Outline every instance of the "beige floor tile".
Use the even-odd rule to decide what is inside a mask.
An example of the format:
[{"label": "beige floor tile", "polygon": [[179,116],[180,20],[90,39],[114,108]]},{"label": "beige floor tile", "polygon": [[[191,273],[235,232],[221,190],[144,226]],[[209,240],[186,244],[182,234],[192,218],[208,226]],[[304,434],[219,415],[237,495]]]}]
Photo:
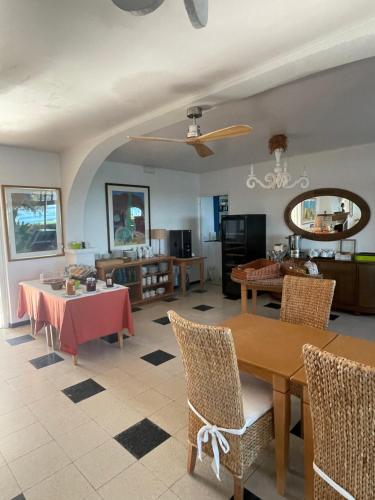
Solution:
[{"label": "beige floor tile", "polygon": [[179,377],[172,377],[171,379],[155,387],[156,390],[173,400],[185,398],[183,399],[187,400],[186,391],[186,387],[185,380]]},{"label": "beige floor tile", "polygon": [[5,437],[0,440],[0,450],[5,459],[10,462],[49,442],[52,439],[50,435],[40,423],[37,422]]},{"label": "beige floor tile", "polygon": [[160,496],[158,500],[179,500],[179,498],[170,490],[168,490]]},{"label": "beige floor tile", "polygon": [[110,440],[77,460],[75,463],[78,468],[95,488],[96,489],[103,485],[121,472],[134,462],[136,459],[119,444],[115,440]]},{"label": "beige floor tile", "polygon": [[48,418],[44,419],[43,424],[46,428],[49,433],[54,437],[68,432],[73,430],[78,427],[91,420],[86,414],[76,407],[72,407],[70,408],[51,412],[48,414]]},{"label": "beige floor tile", "polygon": [[172,376],[168,373],[163,370],[160,370],[159,367],[152,367],[149,369],[144,371],[137,374],[135,378],[136,378],[145,384],[149,388],[154,388],[159,385],[169,382]]},{"label": "beige floor tile", "polygon": [[101,415],[94,420],[107,432],[112,436],[114,436],[120,433],[124,430],[140,421],[144,418],[142,414],[131,408],[123,407],[119,409],[110,410],[105,414]]},{"label": "beige floor tile", "polygon": [[184,408],[178,403],[174,401],[173,402],[164,407],[155,413],[150,416],[151,420],[162,428],[170,434],[173,435],[181,429],[186,427],[188,420],[188,413],[187,408]]},{"label": "beige floor tile", "polygon": [[106,414],[109,410],[114,411],[118,410],[123,408],[123,403],[117,398],[108,390],[99,393],[78,403],[77,406],[79,409],[83,411],[92,418],[95,419]]},{"label": "beige floor tile", "polygon": [[0,383],[0,415],[5,414],[22,407],[26,404],[24,402],[18,393],[10,387],[8,385],[6,382]]},{"label": "beige floor tile", "polygon": [[187,446],[188,430],[187,426],[184,427],[172,435],[176,438],[176,439],[180,441],[183,445]]},{"label": "beige floor tile", "polygon": [[131,466],[108,483],[101,488],[100,487],[99,493],[104,500],[123,500],[127,499],[138,500],[153,500],[159,498],[168,488],[152,473],[139,462]]},{"label": "beige floor tile", "polygon": [[0,468],[0,500],[7,500],[11,499],[21,493],[21,491],[12,473],[6,464]]},{"label": "beige floor tile", "polygon": [[11,469],[22,489],[23,490],[31,487],[50,476],[54,473],[68,465],[69,459],[57,444],[53,441],[17,459],[9,464]]},{"label": "beige floor tile", "polygon": [[171,486],[186,473],[186,464],[187,456],[186,449],[180,442],[173,438],[170,438],[152,451],[143,457],[140,462],[150,470],[165,484],[169,487]]},{"label": "beige floor tile", "polygon": [[4,437],[10,434],[30,425],[35,422],[35,417],[27,407],[23,407],[16,410],[10,412],[6,414],[0,416],[0,438]]},{"label": "beige floor tile", "polygon": [[[99,446],[110,439],[111,439],[110,435],[106,432],[94,421],[87,421],[82,425],[69,432],[56,436],[55,438],[67,455],[73,460],[74,460],[86,454],[90,451]],[[1,442],[0,444],[0,451],[1,449]]]},{"label": "beige floor tile", "polygon": [[51,476],[47,479],[41,482],[25,492],[26,500],[80,500],[94,498],[95,492],[89,483],[73,464],[71,464]]},{"label": "beige floor tile", "polygon": [[50,396],[58,392],[55,386],[48,380],[42,381],[27,387],[18,390],[17,393],[22,400],[23,400],[25,404],[29,404],[39,400],[45,397]]},{"label": "beige floor tile", "polygon": [[129,400],[129,405],[137,411],[145,416],[149,416],[151,415],[171,402],[171,399],[157,391],[153,389],[149,389],[130,401]]},{"label": "beige floor tile", "polygon": [[56,393],[52,394],[30,404],[29,407],[33,413],[37,416],[40,421],[44,422],[49,419],[49,415],[51,410],[55,412],[59,410],[67,410],[75,407],[75,404],[61,392]]},{"label": "beige floor tile", "polygon": [[206,458],[202,463],[197,459],[195,471],[193,475],[186,474],[173,485],[170,489],[182,500],[200,499],[211,500],[228,500],[233,494],[233,481],[231,476],[222,466],[220,473],[221,481],[218,481],[212,469],[210,460]]}]

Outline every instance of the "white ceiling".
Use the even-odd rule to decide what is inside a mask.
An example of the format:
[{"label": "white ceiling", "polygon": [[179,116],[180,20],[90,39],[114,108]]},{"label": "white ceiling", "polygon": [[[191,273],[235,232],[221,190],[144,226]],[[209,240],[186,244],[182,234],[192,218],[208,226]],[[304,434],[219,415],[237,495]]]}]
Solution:
[{"label": "white ceiling", "polygon": [[[206,112],[200,120],[202,133],[233,124],[251,124],[254,128],[252,135],[215,142],[207,143],[216,155],[201,159],[191,147],[183,144],[131,142],[114,151],[108,158],[113,161],[198,172],[204,172],[263,161],[269,159],[268,140],[275,133],[285,133],[289,138],[288,154],[293,155],[338,148],[358,144],[375,142],[375,57],[313,75],[249,98],[230,102]],[[175,125],[160,129],[150,134],[164,137],[181,138],[185,137],[189,120],[185,119]]]},{"label": "white ceiling", "polygon": [[[0,143],[56,151],[63,151],[133,120],[141,121],[143,116],[198,94],[210,95],[213,88],[225,87],[224,82],[239,79],[246,73],[268,67],[275,59],[298,53],[302,58],[307,44],[322,50],[327,36],[333,44],[352,33],[368,34],[368,23],[375,15],[374,0],[257,0],[215,0],[210,2],[208,27],[194,31],[187,17],[182,0],[166,0],[156,12],[144,17],[132,16],[121,11],[109,0],[0,0]],[[267,136],[271,124],[283,126],[295,133],[300,131],[297,124],[314,112],[314,120],[319,120],[313,104],[307,99],[297,101],[311,107],[300,111],[298,120],[288,123],[288,109],[276,112],[274,104],[261,97],[249,107],[245,117]],[[220,109],[211,111],[201,123],[205,129],[215,128],[238,120],[245,102],[230,108],[225,116]],[[236,146],[223,144],[214,147],[223,153],[223,159],[231,157]],[[373,47],[363,38],[361,58],[373,55]],[[359,58],[353,44],[346,43],[345,57]],[[167,164],[174,152],[165,148],[165,156],[158,156],[158,161]],[[306,75],[315,71],[307,61],[299,71]],[[151,156],[144,149],[136,151],[132,145],[129,154]],[[170,130],[171,134],[182,134],[185,127],[181,124]],[[241,138],[236,144],[244,150],[247,146],[247,139]],[[191,161],[184,156],[185,168],[197,168],[187,164]],[[262,87],[269,88],[278,84],[275,80]],[[340,63],[327,60],[327,67]],[[312,133],[316,133],[317,127],[310,123]],[[321,99],[326,90],[320,85]],[[228,92],[226,98],[239,96]],[[293,104],[294,98],[289,95],[288,102]],[[344,111],[334,110],[337,117]],[[175,155],[180,160],[180,152],[175,151]]]}]

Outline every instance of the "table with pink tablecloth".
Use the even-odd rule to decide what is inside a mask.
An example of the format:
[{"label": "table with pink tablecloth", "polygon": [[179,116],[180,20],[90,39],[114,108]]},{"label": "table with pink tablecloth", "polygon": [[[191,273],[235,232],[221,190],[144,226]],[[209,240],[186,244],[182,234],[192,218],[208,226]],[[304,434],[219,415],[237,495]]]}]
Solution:
[{"label": "table with pink tablecloth", "polygon": [[19,284],[18,317],[20,318],[27,314],[34,318],[37,332],[43,325],[50,324],[59,331],[60,349],[73,355],[77,354],[78,345],[100,337],[127,329],[130,335],[134,334],[131,306],[128,289],[120,286],[112,289],[101,288],[96,292],[89,294],[80,293],[78,296],[66,297],[63,291],[53,291],[49,285],[43,284],[36,281],[23,282]]}]

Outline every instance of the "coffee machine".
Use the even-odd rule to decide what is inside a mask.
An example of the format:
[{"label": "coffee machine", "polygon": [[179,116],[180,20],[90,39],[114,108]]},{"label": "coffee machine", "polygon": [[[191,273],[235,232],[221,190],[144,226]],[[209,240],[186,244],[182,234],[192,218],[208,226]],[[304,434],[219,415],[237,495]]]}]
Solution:
[{"label": "coffee machine", "polygon": [[300,257],[301,249],[301,243],[302,237],[299,235],[294,234],[286,237],[288,240],[288,252],[290,257],[293,258],[298,258]]}]

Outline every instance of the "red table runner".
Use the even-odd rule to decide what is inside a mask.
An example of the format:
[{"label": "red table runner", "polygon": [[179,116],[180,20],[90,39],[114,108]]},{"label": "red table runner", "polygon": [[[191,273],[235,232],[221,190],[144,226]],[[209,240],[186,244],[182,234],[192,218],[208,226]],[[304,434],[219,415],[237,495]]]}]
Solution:
[{"label": "red table runner", "polygon": [[128,289],[123,287],[111,290],[107,290],[96,293],[69,298],[64,297],[62,292],[53,292],[48,285],[43,285],[35,281],[19,283],[18,317],[22,318],[27,313],[36,320],[36,332],[45,324],[52,324],[59,332],[61,350],[73,355],[77,354],[77,346],[90,340],[127,329],[130,335],[134,334],[130,299]]}]

